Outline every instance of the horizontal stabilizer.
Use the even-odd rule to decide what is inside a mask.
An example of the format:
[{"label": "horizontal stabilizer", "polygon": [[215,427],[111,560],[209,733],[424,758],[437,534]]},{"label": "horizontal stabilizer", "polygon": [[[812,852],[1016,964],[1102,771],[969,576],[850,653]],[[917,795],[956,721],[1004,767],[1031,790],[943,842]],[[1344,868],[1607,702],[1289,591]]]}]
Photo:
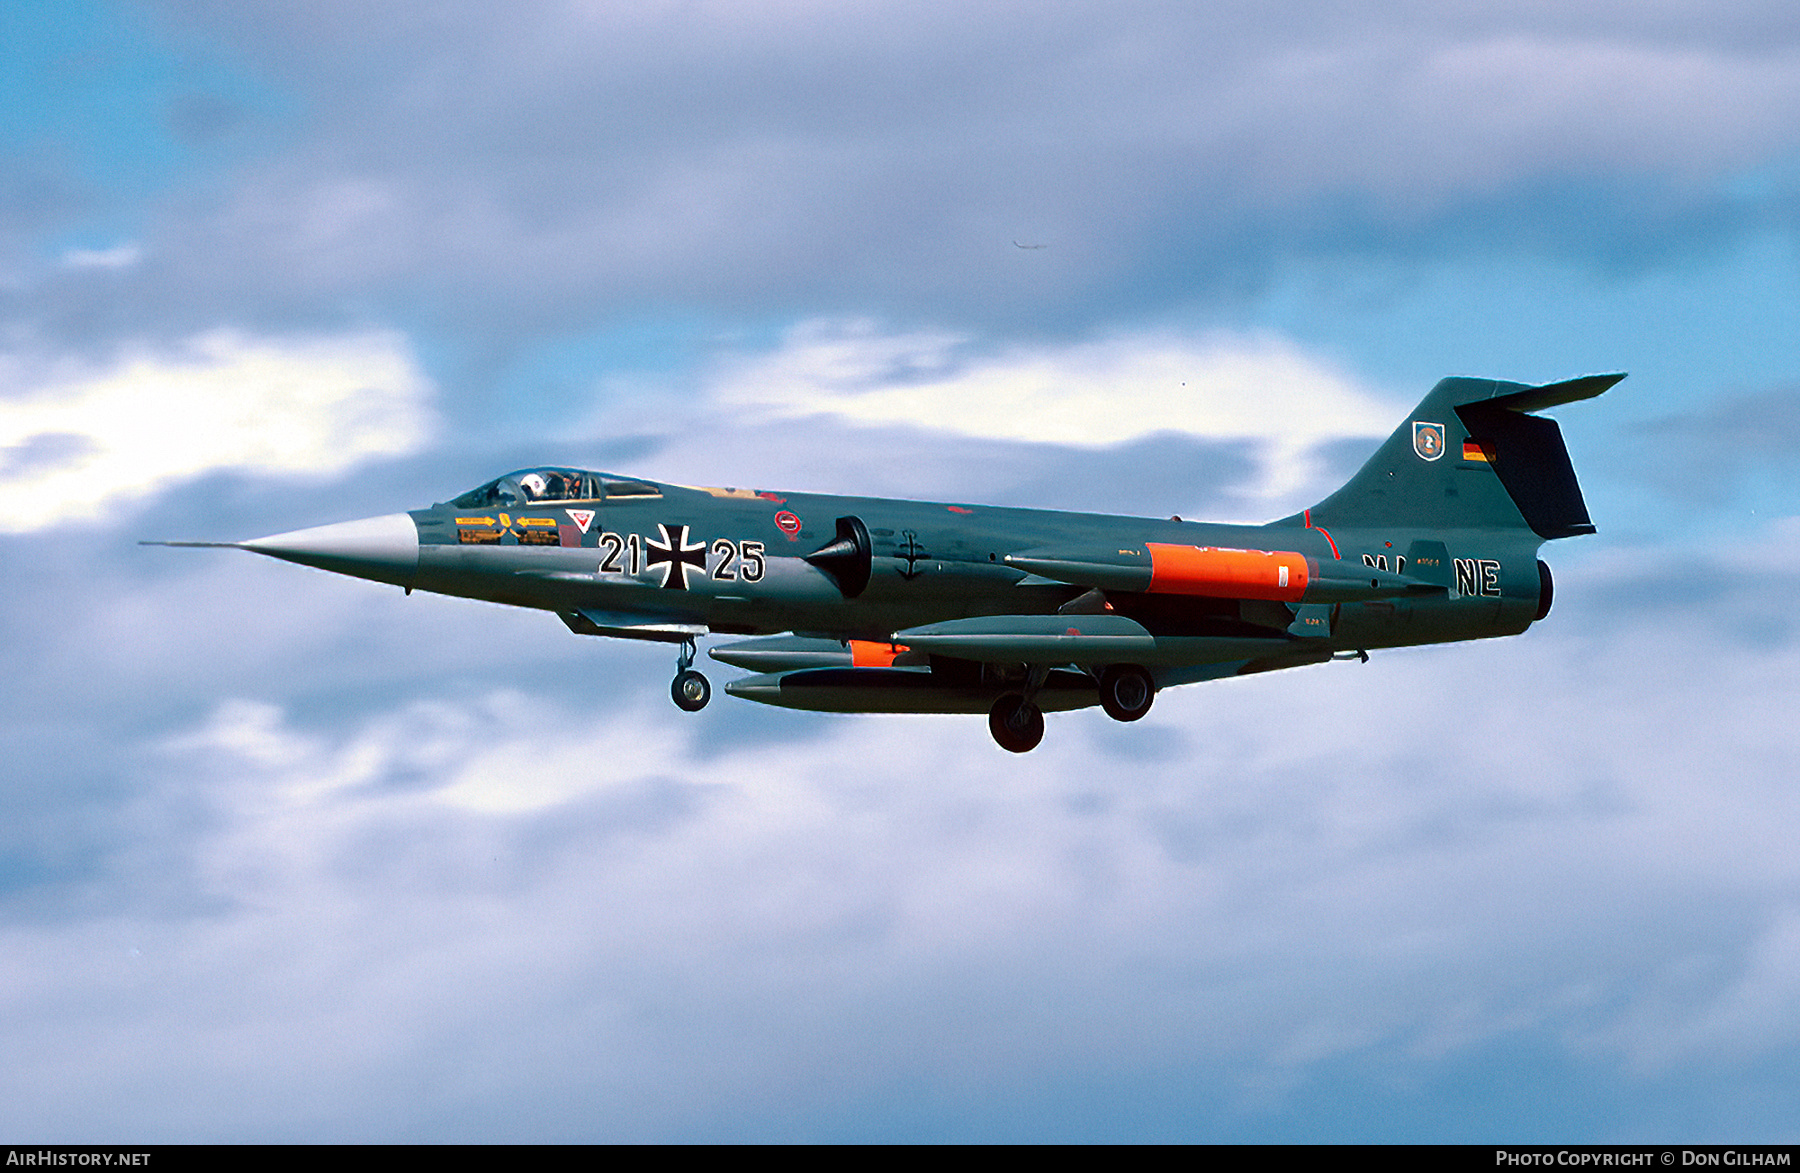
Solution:
[{"label": "horizontal stabilizer", "polygon": [[[1569,403],[1596,397],[1627,377],[1626,373],[1618,372],[1578,377],[1563,381],[1495,395],[1485,402],[1491,406],[1519,412],[1534,412]],[[1496,392],[1509,384],[1495,383]]]}]

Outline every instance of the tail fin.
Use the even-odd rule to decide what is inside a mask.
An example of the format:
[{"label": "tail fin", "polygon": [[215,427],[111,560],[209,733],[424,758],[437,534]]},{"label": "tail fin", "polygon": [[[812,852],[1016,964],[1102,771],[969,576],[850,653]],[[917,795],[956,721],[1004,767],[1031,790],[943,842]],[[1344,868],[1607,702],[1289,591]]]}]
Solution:
[{"label": "tail fin", "polygon": [[1328,527],[1393,526],[1457,528],[1529,528],[1544,540],[1594,532],[1557,422],[1528,413],[1599,395],[1626,376],[1616,373],[1588,376],[1540,386],[1465,377],[1444,378],[1348,483],[1309,511],[1312,524]]}]

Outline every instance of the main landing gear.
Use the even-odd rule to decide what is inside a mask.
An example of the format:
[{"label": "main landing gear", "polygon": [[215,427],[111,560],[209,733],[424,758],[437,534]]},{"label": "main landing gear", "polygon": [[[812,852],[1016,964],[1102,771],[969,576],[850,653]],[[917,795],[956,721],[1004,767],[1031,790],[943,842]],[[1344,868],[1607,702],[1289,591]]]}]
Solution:
[{"label": "main landing gear", "polygon": [[688,712],[697,712],[706,706],[710,699],[711,691],[710,684],[704,675],[691,667],[697,651],[695,641],[691,637],[682,643],[678,656],[677,673],[671,685],[671,696],[677,707]]},{"label": "main landing gear", "polygon": [[1121,664],[1105,667],[1097,677],[1101,706],[1108,716],[1120,722],[1136,721],[1146,715],[1151,707],[1156,691],[1153,679],[1144,667],[1133,664]]},{"label": "main landing gear", "polygon": [[990,732],[1001,748],[1013,753],[1025,753],[1035,748],[1044,737],[1045,723],[1041,709],[1035,702],[1035,696],[1048,677],[1049,669],[1045,666],[1031,666],[1027,672],[1024,688],[1019,692],[1007,692],[998,697],[991,708],[989,718]]},{"label": "main landing gear", "polygon": [[[1031,667],[1023,690],[1004,693],[994,701],[989,714],[990,731],[995,741],[1005,750],[1015,753],[1028,752],[1040,744],[1046,730],[1043,714],[1034,698],[1047,677],[1048,668]],[[1111,718],[1123,722],[1138,721],[1150,711],[1156,692],[1155,680],[1147,669],[1137,664],[1117,664],[1101,669],[1096,676],[1101,707]]]},{"label": "main landing gear", "polygon": [[990,710],[989,721],[991,734],[1002,749],[1015,753],[1025,753],[1036,747],[1044,737],[1045,723],[1041,709],[1023,693],[1011,692],[999,696]]}]

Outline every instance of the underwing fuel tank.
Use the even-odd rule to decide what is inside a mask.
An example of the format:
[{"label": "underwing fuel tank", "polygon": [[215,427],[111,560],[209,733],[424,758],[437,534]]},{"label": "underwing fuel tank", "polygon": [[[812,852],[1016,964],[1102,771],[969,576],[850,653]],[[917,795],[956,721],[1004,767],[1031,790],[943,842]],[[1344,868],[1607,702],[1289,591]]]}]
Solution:
[{"label": "underwing fuel tank", "polygon": [[710,658],[732,666],[763,673],[777,673],[817,668],[924,666],[928,658],[922,654],[908,655],[912,650],[904,645],[860,640],[837,640],[801,637],[772,637],[739,642],[714,648],[709,651]]},{"label": "underwing fuel tank", "polygon": [[1156,639],[1141,624],[1124,616],[1112,614],[1072,615],[1053,614],[973,617],[920,626],[897,633],[894,638],[928,653],[986,662],[1046,663],[1050,664],[1140,662],[1155,651]]},{"label": "underwing fuel tank", "polygon": [[[928,669],[838,667],[765,674],[729,682],[723,687],[730,696],[783,708],[823,712],[853,713],[988,714],[999,694],[1016,687],[997,683],[964,685],[947,683]],[[1086,674],[1062,669],[1051,671],[1033,699],[1042,711],[1067,711],[1099,704],[1099,695],[1094,679]]]},{"label": "underwing fuel tank", "polygon": [[1360,601],[1442,593],[1444,588],[1411,577],[1348,562],[1322,560],[1296,552],[1232,549],[1151,542],[1111,551],[1066,551],[1034,550],[1006,555],[1005,564],[1045,579],[1107,591],[1259,600],[1309,604]]},{"label": "underwing fuel tank", "polygon": [[1154,635],[1136,620],[1121,615],[1104,614],[980,616],[915,627],[895,633],[895,640],[916,651],[977,662],[1098,666],[1127,663],[1151,666],[1204,665],[1275,655],[1292,648],[1288,637],[1200,636]]}]

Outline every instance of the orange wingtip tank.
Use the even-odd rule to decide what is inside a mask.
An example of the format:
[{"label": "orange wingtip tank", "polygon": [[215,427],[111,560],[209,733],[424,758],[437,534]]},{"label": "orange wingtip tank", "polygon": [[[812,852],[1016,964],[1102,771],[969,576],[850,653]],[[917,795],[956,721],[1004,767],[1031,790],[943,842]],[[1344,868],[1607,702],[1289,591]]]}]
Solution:
[{"label": "orange wingtip tank", "polygon": [[1272,552],[1154,543],[1146,543],[1152,563],[1149,593],[1269,600],[1291,602],[1299,600],[1306,592],[1309,576],[1307,557],[1295,552]]}]

